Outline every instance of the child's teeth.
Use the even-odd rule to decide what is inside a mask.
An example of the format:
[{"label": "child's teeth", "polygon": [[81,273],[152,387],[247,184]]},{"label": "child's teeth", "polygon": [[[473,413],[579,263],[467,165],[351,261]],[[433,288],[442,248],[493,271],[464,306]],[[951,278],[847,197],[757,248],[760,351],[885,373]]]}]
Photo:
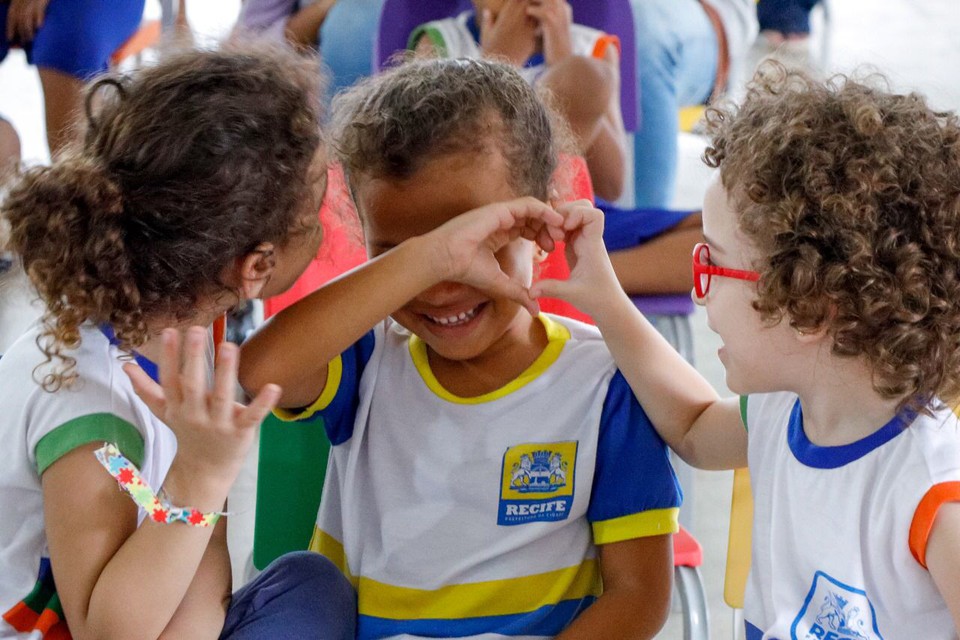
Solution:
[{"label": "child's teeth", "polygon": [[462,323],[472,319],[476,315],[478,308],[475,308],[469,311],[463,312],[455,316],[445,317],[439,317],[429,316],[432,321],[445,326]]}]

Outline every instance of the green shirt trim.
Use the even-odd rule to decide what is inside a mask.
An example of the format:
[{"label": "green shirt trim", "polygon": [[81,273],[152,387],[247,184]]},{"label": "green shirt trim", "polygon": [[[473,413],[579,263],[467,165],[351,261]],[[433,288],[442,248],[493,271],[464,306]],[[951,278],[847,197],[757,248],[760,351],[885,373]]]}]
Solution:
[{"label": "green shirt trim", "polygon": [[142,435],[132,424],[111,413],[96,413],[76,418],[61,425],[42,437],[35,448],[38,474],[42,475],[46,469],[64,455],[81,446],[94,442],[109,442],[115,444],[125,456],[138,468],[142,467],[144,456],[144,444]]},{"label": "green shirt trim", "polygon": [[436,50],[438,56],[443,58],[448,57],[446,44],[443,36],[437,28],[427,25],[421,25],[412,32],[408,40],[407,48],[410,50],[415,50],[417,45],[422,37],[425,35]]},{"label": "green shirt trim", "polygon": [[745,429],[748,431],[747,410],[748,396],[740,396],[739,402],[741,418]]}]

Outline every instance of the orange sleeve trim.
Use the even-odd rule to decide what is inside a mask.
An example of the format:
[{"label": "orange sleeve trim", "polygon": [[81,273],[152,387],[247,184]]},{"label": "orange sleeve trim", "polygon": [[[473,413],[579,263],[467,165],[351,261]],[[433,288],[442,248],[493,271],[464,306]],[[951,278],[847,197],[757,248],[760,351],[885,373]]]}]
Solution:
[{"label": "orange sleeve trim", "polygon": [[27,632],[35,628],[36,623],[40,615],[28,607],[25,603],[21,601],[14,605],[10,610],[3,614],[3,620],[7,622],[15,631],[22,632]]},{"label": "orange sleeve trim", "polygon": [[960,481],[939,483],[930,488],[921,500],[916,510],[911,524],[909,536],[909,546],[912,554],[919,564],[926,569],[925,557],[927,542],[939,509],[946,502],[960,501]]},{"label": "orange sleeve trim", "polygon": [[621,44],[619,39],[616,35],[604,34],[597,39],[593,50],[591,56],[595,58],[603,59],[605,56],[607,48],[612,45],[617,49],[618,53],[621,53]]}]

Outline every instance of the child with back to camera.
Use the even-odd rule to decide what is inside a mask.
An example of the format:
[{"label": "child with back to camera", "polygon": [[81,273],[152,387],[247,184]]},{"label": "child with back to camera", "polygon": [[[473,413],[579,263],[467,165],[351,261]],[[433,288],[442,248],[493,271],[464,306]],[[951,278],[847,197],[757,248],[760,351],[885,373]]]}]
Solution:
[{"label": "child with back to camera", "polygon": [[334,109],[335,146],[357,204],[371,261],[277,315],[244,345],[240,381],[250,390],[274,380],[285,388],[280,403],[288,420],[322,420],[333,445],[312,547],[336,561],[358,589],[358,637],[485,637],[494,634],[528,637],[628,638],[653,637],[667,615],[672,572],[670,532],[675,532],[680,493],[665,450],[593,326],[535,312],[528,290],[540,249],[551,249],[562,217],[545,204],[557,156],[548,111],[511,67],[482,60],[428,60],[413,62],[366,81],[336,99]]},{"label": "child with back to camera", "polygon": [[621,196],[626,178],[626,138],[620,106],[620,77],[619,44],[617,38],[601,31],[572,22],[572,8],[566,0],[473,0],[474,9],[451,18],[429,22],[416,28],[410,36],[409,47],[419,54],[453,58],[468,57],[472,58],[491,57],[508,61],[532,84],[546,87],[556,98],[558,108],[569,124],[583,152],[596,193],[607,201],[615,201]]},{"label": "child with back to camera", "polygon": [[599,239],[603,221],[596,212],[580,208],[566,220],[574,268],[569,282],[538,282],[533,295],[563,296],[593,314],[620,366],[663,437],[687,462],[706,469],[749,466],[754,497],[753,550],[745,607],[746,638],[954,638],[960,623],[960,424],[953,410],[960,396],[960,124],[955,114],[933,112],[921,96],[896,94],[842,77],[822,84],[773,64],[757,78],[739,111],[711,110],[712,144],[705,153],[708,164],[719,169],[706,194],[703,217],[706,241],[694,250],[695,298],[705,306],[710,327],[724,339],[719,353],[729,386],[741,399],[719,400],[706,382],[671,351],[619,291]]},{"label": "child with back to camera", "polygon": [[0,628],[1,638],[274,638],[282,631],[308,637],[352,638],[356,599],[350,586],[329,562],[311,553],[283,558],[230,599],[230,569],[222,511],[228,492],[256,435],[256,426],[279,398],[279,388],[266,386],[246,408],[234,402],[238,348],[222,343],[211,387],[205,329],[241,299],[272,295],[287,289],[315,253],[320,240],[317,212],[325,185],[325,153],[319,130],[319,85],[316,62],[261,47],[177,54],[127,77],[111,75],[88,88],[86,139],[47,167],[28,169],[13,185],[0,210],[10,227],[10,242],[46,306],[42,322],[23,335],[0,359],[1,449],[8,457],[0,472]]}]

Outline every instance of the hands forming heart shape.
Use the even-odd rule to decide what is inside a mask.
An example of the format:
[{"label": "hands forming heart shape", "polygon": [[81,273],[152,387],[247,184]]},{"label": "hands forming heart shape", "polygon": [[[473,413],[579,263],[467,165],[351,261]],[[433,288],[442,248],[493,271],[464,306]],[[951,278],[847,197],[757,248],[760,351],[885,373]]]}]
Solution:
[{"label": "hands forming heart shape", "polygon": [[[567,203],[554,208],[532,197],[491,204],[463,214],[433,231],[438,249],[437,259],[442,261],[445,279],[464,283],[516,301],[533,314],[538,312],[537,298],[545,296],[562,298],[585,310],[596,303],[596,298],[610,291],[611,285],[619,288],[603,244],[603,214],[588,201],[583,200]],[[566,242],[566,257],[571,269],[570,279],[564,281],[544,280],[529,284],[510,277],[501,269],[496,253],[518,237],[529,240],[547,252],[554,251],[558,242]]]}]

